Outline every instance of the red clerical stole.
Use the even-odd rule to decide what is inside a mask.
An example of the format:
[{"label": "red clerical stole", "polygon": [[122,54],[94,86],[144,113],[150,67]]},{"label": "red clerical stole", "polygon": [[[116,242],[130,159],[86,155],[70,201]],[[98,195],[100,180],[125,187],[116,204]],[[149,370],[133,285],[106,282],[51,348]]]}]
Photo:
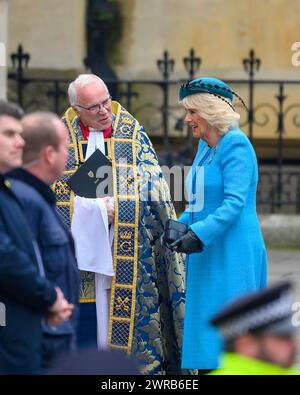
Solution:
[{"label": "red clerical stole", "polygon": [[[85,126],[80,120],[80,125],[84,139],[85,140],[87,140],[90,132],[89,127]],[[109,127],[103,130],[104,135],[104,139],[110,138],[112,133],[112,126]]]}]

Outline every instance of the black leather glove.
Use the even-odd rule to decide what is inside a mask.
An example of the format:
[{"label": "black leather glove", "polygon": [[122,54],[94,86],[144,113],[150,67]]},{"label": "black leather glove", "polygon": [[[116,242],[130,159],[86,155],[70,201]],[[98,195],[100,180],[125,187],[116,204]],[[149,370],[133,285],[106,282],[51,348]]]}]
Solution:
[{"label": "black leather glove", "polygon": [[190,228],[185,235],[182,236],[177,240],[170,245],[169,248],[178,252],[189,254],[202,251],[204,247],[204,245],[202,242]]},{"label": "black leather glove", "polygon": [[165,230],[162,237],[162,244],[169,248],[170,244],[174,243],[177,240],[182,236],[188,231],[188,226],[180,222],[175,220],[169,219],[168,221],[167,219],[165,226]]}]

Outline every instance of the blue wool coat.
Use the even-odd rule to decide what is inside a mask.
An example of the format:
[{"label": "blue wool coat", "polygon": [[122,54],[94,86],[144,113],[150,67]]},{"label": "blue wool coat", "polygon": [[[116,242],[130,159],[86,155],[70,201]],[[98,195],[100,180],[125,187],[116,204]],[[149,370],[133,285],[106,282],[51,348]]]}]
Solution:
[{"label": "blue wool coat", "polygon": [[40,275],[39,265],[34,247],[34,239],[21,207],[16,197],[4,182],[4,178],[0,175],[0,301],[5,307],[6,326],[0,326],[0,376],[10,374],[18,375],[35,374],[39,372],[41,360],[42,328],[42,319],[46,312],[56,299],[56,292],[54,286]]},{"label": "blue wool coat", "polygon": [[182,367],[187,368],[212,369],[218,367],[218,358],[222,349],[221,339],[216,329],[210,325],[210,318],[228,302],[243,294],[266,286],[266,252],[256,212],[256,193],[258,178],[257,160],[253,147],[245,134],[238,128],[229,131],[226,135],[221,138],[215,147],[209,147],[205,141],[200,140],[197,154],[187,180],[187,188],[189,195],[189,206],[179,220],[189,226],[205,245],[203,252],[191,254],[187,257],[186,301],[184,328]]},{"label": "blue wool coat", "polygon": [[27,219],[34,237],[36,239],[41,256],[46,277],[53,284],[61,289],[66,299],[75,306],[75,310],[70,318],[57,326],[48,325],[45,321],[42,325],[44,335],[42,343],[42,368],[51,368],[59,354],[65,353],[74,350],[76,339],[77,313],[77,305],[79,298],[79,271],[76,263],[74,242],[69,231],[56,211],[56,201],[55,196],[49,186],[33,175],[25,170],[20,168],[12,171],[6,175],[11,182],[11,188],[18,198],[22,205],[23,211]]}]

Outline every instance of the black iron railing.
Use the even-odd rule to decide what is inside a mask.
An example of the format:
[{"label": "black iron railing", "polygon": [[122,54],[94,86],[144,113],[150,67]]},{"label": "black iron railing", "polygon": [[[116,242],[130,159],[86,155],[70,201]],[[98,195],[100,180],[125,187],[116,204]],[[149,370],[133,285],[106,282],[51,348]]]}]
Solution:
[{"label": "black iron railing", "polygon": [[[243,93],[243,97],[248,109],[241,109],[241,126],[258,151],[261,137],[270,136],[264,141],[272,141],[272,152],[269,156],[264,154],[268,147],[260,147],[259,159],[260,181],[257,199],[258,205],[262,210],[271,212],[286,211],[300,212],[300,101],[295,103],[288,103],[289,92],[291,88],[300,93],[300,80],[259,80],[255,79],[262,62],[255,55],[255,51],[251,50],[248,58],[242,60],[242,65],[248,78],[236,80],[225,80],[234,89],[238,84],[238,91]],[[162,59],[157,60],[157,66],[162,79],[144,80],[105,80],[108,85],[116,94],[115,99],[119,101],[142,122],[158,144],[159,155],[162,163],[170,165],[174,163],[184,165],[191,163],[195,150],[195,143],[189,130],[184,125],[182,108],[177,99],[178,89],[182,83],[194,78],[199,71],[202,59],[196,55],[192,48],[187,56],[182,59],[188,77],[177,80],[171,79],[175,66],[175,61],[170,56],[168,51],[164,51]],[[8,76],[11,82],[11,89],[14,93],[14,98],[25,110],[46,109],[62,114],[68,105],[66,93],[70,79],[53,77],[30,77],[27,72],[30,56],[20,45],[15,53],[11,55],[12,69]],[[256,96],[262,90],[269,93],[267,101],[259,101]],[[287,124],[295,129],[293,140],[286,137],[287,131]],[[290,143],[292,154],[286,155],[286,143]],[[258,136],[256,130],[264,129],[262,136]],[[152,92],[150,101],[144,92]],[[292,119],[287,122],[288,116]]]}]

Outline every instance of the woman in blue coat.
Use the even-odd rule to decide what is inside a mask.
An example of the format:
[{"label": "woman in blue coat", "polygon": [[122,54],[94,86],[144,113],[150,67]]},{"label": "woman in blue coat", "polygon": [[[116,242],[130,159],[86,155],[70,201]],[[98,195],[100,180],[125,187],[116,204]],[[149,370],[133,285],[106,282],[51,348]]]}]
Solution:
[{"label": "woman in blue coat", "polygon": [[200,78],[192,81],[180,88],[180,99],[186,111],[185,121],[192,130],[194,138],[199,139],[198,151],[187,181],[187,187],[189,195],[189,207],[178,220],[188,226],[186,233],[174,242],[172,247],[187,254],[186,304],[185,311],[182,368],[213,369],[218,367],[218,358],[222,348],[221,338],[209,322],[212,317],[222,306],[240,295],[266,286],[266,252],[256,212],[256,193],[258,178],[257,160],[253,147],[245,134],[239,129],[238,124],[240,116],[235,110],[232,103],[233,93],[227,84],[214,78]]}]

